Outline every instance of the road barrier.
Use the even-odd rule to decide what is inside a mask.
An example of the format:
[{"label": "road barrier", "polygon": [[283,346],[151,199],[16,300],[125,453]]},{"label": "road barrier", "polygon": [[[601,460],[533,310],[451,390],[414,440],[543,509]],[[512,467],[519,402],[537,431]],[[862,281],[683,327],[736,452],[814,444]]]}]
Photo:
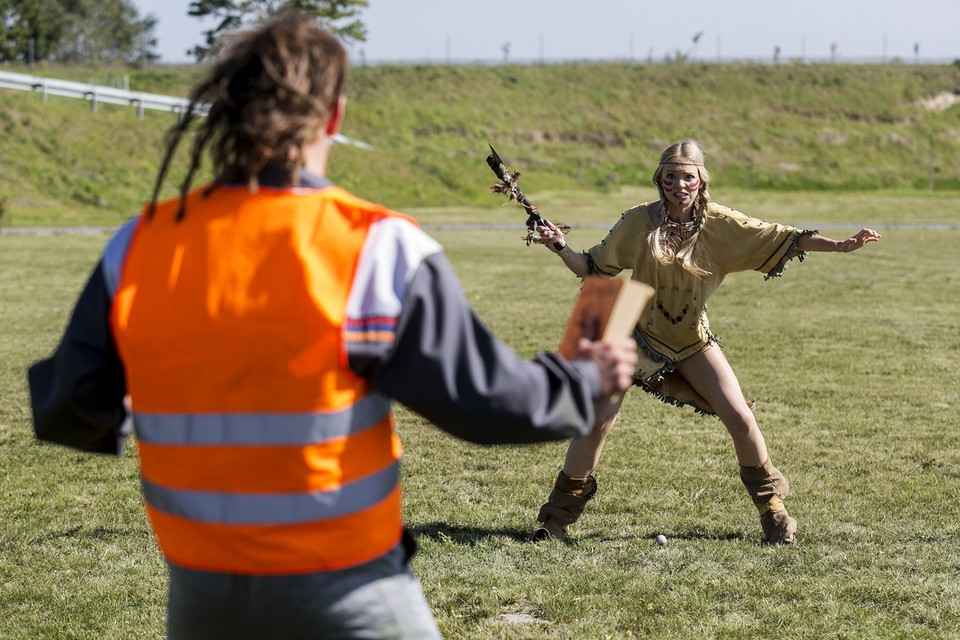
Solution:
[{"label": "road barrier", "polygon": [[[99,103],[105,103],[136,107],[138,119],[143,119],[145,109],[157,110],[175,113],[180,119],[189,105],[189,100],[185,98],[133,91],[104,86],[45,77],[27,75],[0,71],[0,88],[34,91],[40,93],[42,101],[45,105],[50,95],[89,100],[92,111],[96,111]],[[372,145],[337,134],[334,142],[348,144],[366,149],[372,149]],[[196,113],[203,116],[207,115],[209,108],[207,104],[199,104],[194,107]]]}]

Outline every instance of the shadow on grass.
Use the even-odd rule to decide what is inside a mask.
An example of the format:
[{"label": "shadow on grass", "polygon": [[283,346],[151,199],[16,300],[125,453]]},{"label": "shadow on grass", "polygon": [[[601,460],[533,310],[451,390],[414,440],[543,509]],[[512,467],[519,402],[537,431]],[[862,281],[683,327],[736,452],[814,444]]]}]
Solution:
[{"label": "shadow on grass", "polygon": [[724,533],[718,532],[705,532],[693,529],[683,532],[658,531],[636,535],[621,535],[621,536],[599,533],[579,536],[584,540],[607,542],[639,540],[645,540],[654,541],[657,535],[664,534],[668,540],[707,541],[720,541],[729,542],[733,541],[748,542],[752,541],[752,536],[740,531],[732,531]]},{"label": "shadow on grass", "polygon": [[[440,542],[450,542],[466,546],[473,546],[480,542],[500,538],[507,538],[519,542],[530,542],[534,527],[528,529],[506,528],[493,528],[462,526],[441,522],[433,522],[409,528],[410,532],[417,538],[425,538]],[[630,535],[613,535],[609,533],[595,533],[578,535],[574,532],[561,543],[574,546],[581,542],[614,542],[647,541],[653,542],[658,534],[663,533],[669,540],[739,542],[759,542],[758,538],[742,531],[732,531],[724,533],[700,531],[694,528],[684,532],[666,532],[660,531]]]},{"label": "shadow on grass", "polygon": [[52,531],[35,539],[35,542],[51,541],[62,539],[104,540],[109,539],[127,537],[134,534],[138,534],[142,533],[141,531],[127,528],[122,529],[109,527],[98,527],[88,528],[81,526],[74,526],[58,531]]},{"label": "shadow on grass", "polygon": [[491,528],[460,526],[442,522],[432,522],[426,524],[410,527],[410,532],[417,538],[427,538],[438,542],[451,541],[457,544],[472,546],[492,538],[508,538],[520,542],[528,542],[533,529],[525,530],[514,528]]}]

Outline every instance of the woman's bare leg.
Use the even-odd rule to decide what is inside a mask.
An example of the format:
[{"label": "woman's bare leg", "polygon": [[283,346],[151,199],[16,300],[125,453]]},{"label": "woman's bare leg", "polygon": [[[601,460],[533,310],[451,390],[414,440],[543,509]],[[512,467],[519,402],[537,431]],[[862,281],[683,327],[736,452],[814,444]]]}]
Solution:
[{"label": "woman's bare leg", "polygon": [[736,376],[719,346],[711,343],[699,352],[681,362],[678,369],[684,377],[710,404],[732,437],[738,461],[741,465],[749,467],[762,465],[768,458],[768,453],[764,439],[751,409],[747,404]]},{"label": "woman's bare leg", "polygon": [[782,501],[789,492],[789,484],[784,476],[771,463],[765,442],[752,411],[748,406],[736,377],[719,346],[712,344],[684,361],[679,366],[680,373],[712,406],[732,437],[737,457],[740,464],[740,477],[760,515],[762,527],[766,542],[776,544],[793,544],[798,522],[787,513]]},{"label": "woman's bare leg", "polygon": [[606,438],[615,424],[623,401],[623,393],[617,401],[598,409],[598,424],[589,435],[572,439],[567,451],[562,471],[570,478],[585,478],[591,474],[596,467]]},{"label": "woman's bare leg", "polygon": [[537,518],[541,524],[532,534],[532,541],[565,538],[567,527],[577,521],[585,508],[586,504],[593,496],[597,489],[596,480],[591,474],[596,466],[606,438],[615,423],[623,398],[623,394],[614,402],[597,406],[596,426],[590,434],[573,440],[569,445],[563,468],[557,477],[553,488],[546,503],[541,506]]}]

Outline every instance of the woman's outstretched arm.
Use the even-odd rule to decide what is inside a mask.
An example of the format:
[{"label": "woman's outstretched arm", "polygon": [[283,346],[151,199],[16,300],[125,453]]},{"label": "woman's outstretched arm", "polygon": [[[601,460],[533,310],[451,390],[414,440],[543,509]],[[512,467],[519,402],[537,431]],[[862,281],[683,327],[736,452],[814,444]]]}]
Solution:
[{"label": "woman's outstretched arm", "polygon": [[824,252],[850,252],[860,248],[870,242],[878,241],[881,237],[880,233],[866,228],[845,240],[834,240],[815,233],[801,236],[797,242],[797,248],[801,251]]},{"label": "woman's outstretched arm", "polygon": [[[587,256],[581,252],[575,251],[567,245],[563,234],[555,224],[544,218],[537,230],[541,237],[540,241],[552,252],[560,256],[566,266],[576,275],[582,278],[592,274]],[[555,248],[559,245],[559,249]]]}]

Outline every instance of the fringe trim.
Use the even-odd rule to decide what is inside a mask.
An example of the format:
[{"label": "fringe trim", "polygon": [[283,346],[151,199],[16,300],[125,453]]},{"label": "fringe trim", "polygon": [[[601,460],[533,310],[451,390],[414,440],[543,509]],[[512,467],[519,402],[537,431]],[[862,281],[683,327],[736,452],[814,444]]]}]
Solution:
[{"label": "fringe trim", "polygon": [[668,396],[661,391],[647,386],[643,381],[635,380],[634,385],[655,397],[663,403],[681,408],[685,406],[691,406],[698,415],[705,416],[712,416],[716,418],[716,414],[705,410],[694,403],[681,401],[674,397]]},{"label": "fringe trim", "polygon": [[795,232],[790,249],[788,251],[785,258],[767,274],[765,275],[764,280],[768,280],[772,278],[781,277],[786,269],[789,262],[795,258],[802,263],[807,256],[808,252],[804,251],[798,251],[797,246],[800,238],[806,236],[818,233],[818,230],[804,230]]},{"label": "fringe trim", "polygon": [[[647,380],[661,381],[666,373],[674,373],[680,364],[671,360],[651,347],[643,337],[639,329],[635,328],[633,336],[638,345],[651,360],[663,365],[656,373],[645,380],[637,376],[634,377],[633,385],[652,395],[665,404],[667,404],[681,408],[685,406],[690,406],[699,414],[703,416],[712,416],[717,417],[715,413],[704,410],[695,403],[682,401],[672,396],[668,396],[660,390],[647,385]],[[722,348],[719,337],[708,331],[708,343],[716,344]]]}]

